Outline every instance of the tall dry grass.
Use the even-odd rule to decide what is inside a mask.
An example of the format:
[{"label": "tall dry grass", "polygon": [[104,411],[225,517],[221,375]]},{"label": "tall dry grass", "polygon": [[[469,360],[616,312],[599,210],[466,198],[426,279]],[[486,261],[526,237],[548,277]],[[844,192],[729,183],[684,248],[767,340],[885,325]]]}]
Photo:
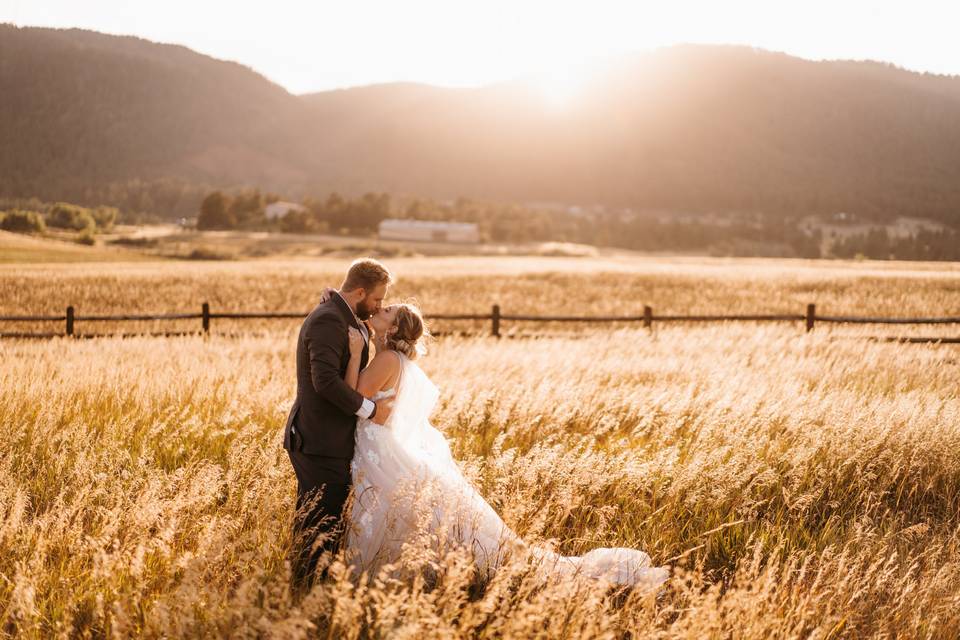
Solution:
[{"label": "tall dry grass", "polygon": [[443,339],[422,363],[443,391],[433,422],[451,438],[455,454],[483,494],[519,533],[570,555],[599,546],[634,546],[675,567],[675,576],[655,598],[581,583],[541,583],[523,565],[506,566],[489,584],[478,586],[464,557],[440,558],[433,578],[355,586],[336,565],[332,577],[297,604],[288,595],[289,524],[294,497],[294,476],[280,444],[280,431],[293,390],[293,331],[243,339],[209,338],[0,342],[0,631],[21,637],[79,636],[568,637],[956,637],[960,631],[960,348],[877,343],[820,330],[804,336],[791,327],[716,326],[645,331],[596,331],[532,340]]},{"label": "tall dry grass", "polygon": [[[428,313],[489,313],[492,304],[500,304],[504,313],[548,315],[641,315],[645,303],[659,313],[802,313],[808,303],[816,303],[820,314],[960,316],[960,266],[937,264],[746,259],[672,258],[467,258],[387,259],[387,263],[400,277],[392,296],[417,298]],[[0,265],[0,315],[63,314],[67,304],[75,306],[78,315],[180,312],[199,313],[201,302],[209,302],[213,311],[309,311],[325,286],[338,286],[349,261],[321,259],[305,261],[185,262],[52,265]],[[199,331],[200,320],[147,323],[77,322],[77,332],[98,333],[125,331]],[[297,320],[237,321],[213,320],[213,332],[268,330],[297,326]],[[3,324],[0,331],[63,331],[62,324]],[[447,322],[437,328],[454,331],[474,328],[463,322]],[[539,328],[513,322],[504,324],[504,331]]]}]

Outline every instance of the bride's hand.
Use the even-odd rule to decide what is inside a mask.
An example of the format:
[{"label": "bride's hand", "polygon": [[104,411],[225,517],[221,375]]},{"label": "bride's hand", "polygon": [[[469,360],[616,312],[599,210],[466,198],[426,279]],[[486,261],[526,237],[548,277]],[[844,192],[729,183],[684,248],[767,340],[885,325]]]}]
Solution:
[{"label": "bride's hand", "polygon": [[348,329],[349,349],[351,358],[358,358],[361,356],[364,345],[364,341],[361,332],[357,329],[353,327],[349,327]]},{"label": "bride's hand", "polygon": [[330,287],[326,287],[321,293],[319,303],[323,303],[329,300],[336,291],[336,290]]}]

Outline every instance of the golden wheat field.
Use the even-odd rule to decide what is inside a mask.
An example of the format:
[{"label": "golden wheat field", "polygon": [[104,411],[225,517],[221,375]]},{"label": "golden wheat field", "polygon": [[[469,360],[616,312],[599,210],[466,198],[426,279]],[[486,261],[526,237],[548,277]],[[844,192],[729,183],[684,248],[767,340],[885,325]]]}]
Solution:
[{"label": "golden wheat field", "polygon": [[[821,262],[800,260],[613,257],[609,258],[439,257],[386,261],[401,277],[391,293],[395,299],[416,298],[428,314],[487,314],[493,304],[500,304],[504,314],[640,316],[644,304],[652,305],[655,314],[742,313],[802,313],[807,303],[816,303],[819,314],[882,316],[960,316],[960,263]],[[257,261],[60,264],[0,264],[0,315],[63,315],[68,304],[75,307],[77,316],[103,314],[199,313],[202,302],[208,302],[213,312],[310,311],[322,287],[338,285],[348,261],[328,259],[304,260],[272,260]],[[117,323],[77,321],[78,334],[124,331],[199,331],[199,320]],[[213,332],[289,329],[291,320],[241,321],[214,319]],[[62,331],[62,324],[3,323],[0,331]],[[548,328],[556,326],[504,324],[504,330]],[[460,330],[471,327],[465,323],[445,323],[440,329]],[[928,327],[924,334],[938,331]]]},{"label": "golden wheat field", "polygon": [[[820,326],[808,335],[798,324],[661,325],[652,332],[630,327],[569,326],[543,331],[517,323],[524,339],[452,336],[435,339],[421,365],[442,390],[433,423],[451,439],[454,454],[487,500],[523,538],[575,555],[599,546],[637,546],[674,572],[657,594],[616,591],[589,582],[542,582],[522,564],[503,566],[490,582],[478,583],[461,554],[430,558],[410,548],[409,563],[433,562],[430,578],[354,585],[340,565],[301,602],[290,599],[287,558],[296,483],[280,435],[295,388],[294,351],[297,320],[215,324],[211,336],[0,341],[0,633],[15,637],[653,638],[723,638],[958,637],[960,629],[960,345],[904,345],[867,339],[893,330]],[[429,313],[485,312],[494,301],[513,313],[633,314],[646,303],[661,312],[799,312],[810,301],[825,313],[960,316],[960,268],[955,266],[748,260],[547,260],[462,258],[388,261],[399,276],[396,297],[416,296]],[[336,285],[345,261],[0,266],[0,314],[56,313],[73,303],[80,313],[192,311],[203,299],[222,310],[308,310],[323,286]],[[116,330],[118,326],[89,322],[77,330]],[[950,326],[899,333],[960,333]],[[159,328],[150,322],[122,327]]]}]

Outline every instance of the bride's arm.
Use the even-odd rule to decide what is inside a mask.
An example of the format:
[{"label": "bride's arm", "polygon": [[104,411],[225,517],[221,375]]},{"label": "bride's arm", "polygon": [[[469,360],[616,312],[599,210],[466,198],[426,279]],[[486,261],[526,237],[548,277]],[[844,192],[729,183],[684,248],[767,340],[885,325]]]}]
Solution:
[{"label": "bride's arm", "polygon": [[347,385],[354,389],[358,389],[358,384],[361,360],[364,343],[363,337],[357,329],[350,327],[348,330],[350,357],[345,377],[344,379]]},{"label": "bride's arm", "polygon": [[400,360],[397,354],[388,350],[377,354],[373,360],[360,374],[356,389],[365,397],[371,397],[377,392],[387,387],[391,380],[396,380],[400,370]]},{"label": "bride's arm", "polygon": [[335,292],[336,294],[336,289],[330,287],[326,287],[322,292],[318,303],[323,303],[330,299]]}]

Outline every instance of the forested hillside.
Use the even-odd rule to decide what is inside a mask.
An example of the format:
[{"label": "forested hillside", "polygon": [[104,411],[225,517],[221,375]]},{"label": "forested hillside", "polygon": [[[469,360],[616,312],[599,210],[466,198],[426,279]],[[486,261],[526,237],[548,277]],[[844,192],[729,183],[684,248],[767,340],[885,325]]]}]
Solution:
[{"label": "forested hillside", "polygon": [[463,197],[515,203],[554,202],[671,213],[754,213],[781,218],[846,211],[867,219],[886,220],[902,215],[960,223],[960,78],[917,74],[878,63],[814,62],[742,47],[680,46],[599,63],[567,105],[549,105],[535,84],[520,80],[474,89],[449,89],[410,84],[379,85],[296,97],[240,64],[215,60],[181,47],[83,31],[0,27],[0,196],[114,205],[169,217],[194,214],[208,191],[254,186],[292,198],[323,197],[334,191],[353,197],[371,191],[446,199]]}]

